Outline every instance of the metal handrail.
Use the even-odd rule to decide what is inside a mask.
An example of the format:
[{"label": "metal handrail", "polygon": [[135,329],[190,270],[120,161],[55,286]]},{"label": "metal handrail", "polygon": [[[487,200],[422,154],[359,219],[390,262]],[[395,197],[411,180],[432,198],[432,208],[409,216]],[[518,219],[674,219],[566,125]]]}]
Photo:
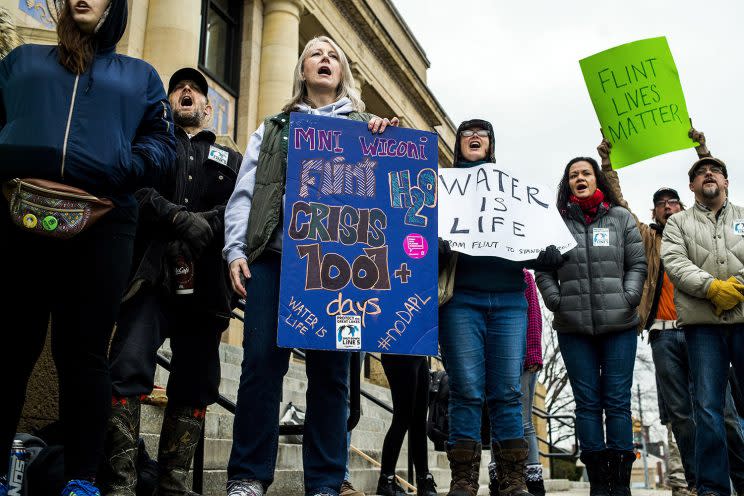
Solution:
[{"label": "metal handrail", "polygon": [[[360,418],[360,394],[392,414],[392,407],[366,392],[360,390],[360,362],[356,353],[357,360],[352,360],[352,365],[350,369],[350,376],[358,379],[350,381],[350,410],[347,427],[350,432],[357,424]],[[192,479],[192,488],[197,493],[201,493],[203,489],[204,454],[205,431],[203,428],[194,455]],[[305,427],[301,425],[279,425],[279,435],[302,435]],[[219,393],[215,403],[222,407],[234,416],[237,404]],[[170,360],[159,352],[156,355],[157,364],[169,371],[171,370]],[[301,350],[293,349],[294,354],[304,359],[306,356]]]},{"label": "metal handrail", "polygon": [[[347,428],[350,432],[358,423],[361,417],[360,396],[364,397],[378,406],[392,414],[393,410],[392,406],[361,389],[360,382],[361,364],[358,353],[353,353],[356,359],[352,359],[350,370],[350,410],[347,422]],[[192,479],[192,489],[197,493],[202,493],[203,487],[205,430],[203,428],[194,455]],[[304,425],[285,425],[279,425],[279,435],[303,435]],[[219,393],[215,402],[234,416],[236,412],[236,403]],[[157,364],[169,371],[171,370],[170,360],[159,352],[155,355]],[[292,353],[302,359],[306,359],[306,355],[302,350],[292,349]],[[244,317],[232,311],[232,316],[242,321]]]}]

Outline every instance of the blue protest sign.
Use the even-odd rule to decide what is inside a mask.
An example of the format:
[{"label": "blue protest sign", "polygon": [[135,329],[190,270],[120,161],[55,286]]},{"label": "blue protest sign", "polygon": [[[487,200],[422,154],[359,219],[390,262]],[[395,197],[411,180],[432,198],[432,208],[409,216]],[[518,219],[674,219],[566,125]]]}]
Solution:
[{"label": "blue protest sign", "polygon": [[292,113],[289,132],[278,334],[278,345],[284,347],[426,355],[437,355],[438,327],[437,266],[437,134],[402,128],[389,128],[381,135],[370,134],[365,123],[343,119]]}]

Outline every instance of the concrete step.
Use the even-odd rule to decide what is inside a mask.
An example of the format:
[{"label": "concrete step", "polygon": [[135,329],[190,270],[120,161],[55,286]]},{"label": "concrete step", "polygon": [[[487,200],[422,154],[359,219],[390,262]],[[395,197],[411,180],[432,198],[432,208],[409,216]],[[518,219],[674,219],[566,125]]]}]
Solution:
[{"label": "concrete step", "polygon": [[[302,471],[296,470],[277,470],[275,480],[267,492],[267,496],[304,496],[303,479]],[[361,470],[352,470],[351,477],[355,488],[363,491],[369,496],[375,495],[380,470],[374,469],[363,469]],[[225,470],[211,470],[204,473],[204,496],[224,496],[227,475]],[[449,488],[449,475],[439,474],[439,468],[434,480],[442,480],[441,484],[437,483],[437,490],[439,495],[446,495]],[[485,496],[489,494],[487,484],[481,484],[478,495]]]}]

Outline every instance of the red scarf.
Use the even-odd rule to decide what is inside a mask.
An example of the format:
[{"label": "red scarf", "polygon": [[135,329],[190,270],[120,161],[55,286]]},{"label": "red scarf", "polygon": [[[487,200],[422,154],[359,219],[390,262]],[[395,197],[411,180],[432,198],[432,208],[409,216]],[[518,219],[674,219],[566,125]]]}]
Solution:
[{"label": "red scarf", "polygon": [[586,225],[591,224],[596,217],[600,205],[604,205],[608,209],[610,204],[604,201],[604,194],[600,189],[596,189],[594,193],[591,197],[581,199],[572,194],[570,195],[569,200],[570,202],[578,205],[583,212]]}]

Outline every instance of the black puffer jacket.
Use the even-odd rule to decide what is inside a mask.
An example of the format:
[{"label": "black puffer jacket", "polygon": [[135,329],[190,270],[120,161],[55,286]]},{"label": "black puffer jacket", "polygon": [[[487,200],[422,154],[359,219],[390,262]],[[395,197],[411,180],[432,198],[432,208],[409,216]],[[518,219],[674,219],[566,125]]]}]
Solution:
[{"label": "black puffer jacket", "polygon": [[[588,226],[578,205],[569,204],[565,223],[573,235],[578,245],[568,253],[569,258],[560,270],[552,273],[537,272],[537,283],[546,305],[554,314],[553,327],[560,332],[593,335],[605,334],[637,327],[639,319],[636,309],[640,301],[647,270],[643,243],[636,223],[630,212],[624,208],[615,206],[608,209],[602,204],[594,221]],[[610,236],[605,246],[601,237],[606,233]],[[595,234],[601,235],[595,244]]]}]

